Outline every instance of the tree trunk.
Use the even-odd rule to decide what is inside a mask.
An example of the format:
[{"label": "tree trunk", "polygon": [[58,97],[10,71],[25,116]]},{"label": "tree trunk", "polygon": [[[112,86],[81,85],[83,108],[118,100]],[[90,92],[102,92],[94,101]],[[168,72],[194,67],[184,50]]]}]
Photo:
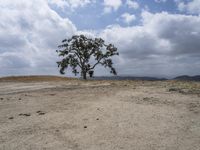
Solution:
[{"label": "tree trunk", "polygon": [[82,72],[82,76],[85,81],[87,78],[87,73],[86,72]]}]

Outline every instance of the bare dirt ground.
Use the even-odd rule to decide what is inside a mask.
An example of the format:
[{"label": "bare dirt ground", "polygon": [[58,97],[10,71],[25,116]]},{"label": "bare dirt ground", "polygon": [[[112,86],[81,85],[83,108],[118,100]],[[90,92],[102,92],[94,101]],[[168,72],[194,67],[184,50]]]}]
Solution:
[{"label": "bare dirt ground", "polygon": [[0,80],[0,150],[123,150],[200,150],[200,83],[190,82],[162,81],[151,82],[145,81],[83,81],[67,79],[28,78],[12,79]]}]

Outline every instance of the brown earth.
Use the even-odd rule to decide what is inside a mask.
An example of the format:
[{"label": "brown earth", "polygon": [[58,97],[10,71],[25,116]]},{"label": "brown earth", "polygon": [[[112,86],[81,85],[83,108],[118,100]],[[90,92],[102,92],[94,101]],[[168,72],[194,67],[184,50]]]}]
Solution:
[{"label": "brown earth", "polygon": [[194,150],[200,150],[200,83],[194,82],[160,81],[151,82],[145,81],[82,81],[74,79],[44,76],[42,77],[23,77],[1,78],[0,81],[0,150],[95,150]]}]

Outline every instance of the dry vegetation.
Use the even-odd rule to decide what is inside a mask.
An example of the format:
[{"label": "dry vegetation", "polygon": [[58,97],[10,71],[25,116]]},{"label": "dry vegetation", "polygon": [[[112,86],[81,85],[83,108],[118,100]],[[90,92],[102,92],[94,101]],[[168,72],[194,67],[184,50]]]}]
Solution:
[{"label": "dry vegetation", "polygon": [[168,81],[156,81],[152,82],[148,81],[83,81],[75,79],[46,76],[39,77],[18,77],[0,78],[0,150],[28,150],[26,149],[35,150],[39,149],[58,150],[118,150],[122,149],[127,150],[153,150],[157,149],[162,150],[198,150],[200,146],[200,82]]},{"label": "dry vegetation", "polygon": [[170,89],[168,90],[174,91],[172,90],[185,94],[200,94],[200,82],[188,81],[169,81],[169,82]]},{"label": "dry vegetation", "polygon": [[11,76],[7,77],[4,77],[0,78],[0,82],[38,82],[42,81],[42,82],[46,81],[48,82],[55,81],[53,82],[58,81],[62,81],[77,80],[74,78],[61,77],[55,76],[19,76],[21,77],[17,76]]}]

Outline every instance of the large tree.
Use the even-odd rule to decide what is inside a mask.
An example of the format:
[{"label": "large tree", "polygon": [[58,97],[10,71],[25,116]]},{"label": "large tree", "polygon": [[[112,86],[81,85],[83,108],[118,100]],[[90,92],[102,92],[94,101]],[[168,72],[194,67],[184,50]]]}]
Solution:
[{"label": "large tree", "polygon": [[73,36],[69,39],[65,39],[63,40],[61,45],[58,46],[59,50],[57,50],[58,55],[63,58],[62,59],[61,61],[57,62],[58,66],[60,69],[60,73],[62,74],[66,73],[63,71],[69,67],[73,68],[72,69],[72,72],[76,75],[80,73],[83,78],[83,79],[87,79],[87,74],[92,74],[94,70],[94,69],[97,65],[101,65],[105,67],[110,69],[110,73],[116,75],[117,73],[114,67],[113,68],[113,63],[111,57],[115,55],[119,55],[117,51],[117,49],[113,44],[109,44],[107,45],[103,39],[99,38],[94,38],[96,39],[86,37],[85,35],[76,35],[74,36]]}]

